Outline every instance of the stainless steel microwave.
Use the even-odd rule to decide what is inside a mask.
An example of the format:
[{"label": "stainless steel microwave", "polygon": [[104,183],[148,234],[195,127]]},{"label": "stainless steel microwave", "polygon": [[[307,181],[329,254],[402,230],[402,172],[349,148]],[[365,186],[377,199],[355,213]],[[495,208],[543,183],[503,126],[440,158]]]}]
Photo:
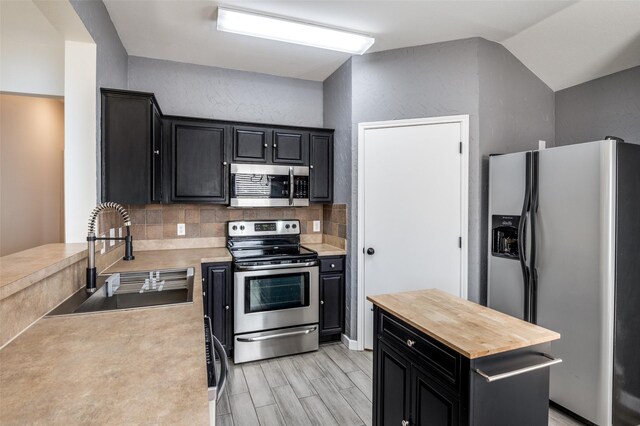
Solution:
[{"label": "stainless steel microwave", "polygon": [[231,164],[230,170],[231,194],[230,206],[235,207],[296,207],[309,205],[309,166],[294,166],[247,164]]}]

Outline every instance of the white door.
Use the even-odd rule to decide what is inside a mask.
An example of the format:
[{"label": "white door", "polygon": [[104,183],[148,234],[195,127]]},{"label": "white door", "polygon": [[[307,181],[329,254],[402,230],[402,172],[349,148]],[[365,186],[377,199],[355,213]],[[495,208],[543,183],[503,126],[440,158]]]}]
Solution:
[{"label": "white door", "polygon": [[[462,159],[460,144],[463,139],[463,126],[461,122],[365,129],[361,152],[363,169],[364,199],[360,218],[364,220],[362,241],[364,250],[363,260],[364,296],[430,288],[438,288],[460,297],[467,295],[462,289],[462,251],[459,243],[466,214],[463,210]],[[372,304],[367,301],[364,306],[364,347],[370,349],[373,345],[373,325]]]}]

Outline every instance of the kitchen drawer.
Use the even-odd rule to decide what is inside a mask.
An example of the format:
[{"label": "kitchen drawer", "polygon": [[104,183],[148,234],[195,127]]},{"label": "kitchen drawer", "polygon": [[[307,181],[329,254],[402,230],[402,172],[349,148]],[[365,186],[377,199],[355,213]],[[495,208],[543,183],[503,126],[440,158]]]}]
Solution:
[{"label": "kitchen drawer", "polygon": [[344,269],[344,264],[345,260],[344,257],[328,257],[324,258],[320,257],[319,259],[320,265],[320,273],[335,272],[342,272]]},{"label": "kitchen drawer", "polygon": [[420,336],[417,331],[412,330],[390,315],[384,312],[380,315],[379,333],[381,338],[388,342],[404,349],[404,351],[412,357],[418,356],[425,361],[432,367],[430,370],[436,373],[441,380],[446,384],[457,386],[459,382],[459,372],[460,355],[436,341],[432,341]]}]

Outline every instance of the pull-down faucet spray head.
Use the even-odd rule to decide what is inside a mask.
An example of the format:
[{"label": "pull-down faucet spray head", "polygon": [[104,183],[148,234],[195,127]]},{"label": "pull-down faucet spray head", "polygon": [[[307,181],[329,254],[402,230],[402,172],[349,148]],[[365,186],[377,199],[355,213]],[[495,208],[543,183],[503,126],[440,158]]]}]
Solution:
[{"label": "pull-down faucet spray head", "polygon": [[[123,258],[126,262],[134,259],[132,243],[132,238],[130,234],[130,227],[131,223],[128,212],[120,204],[113,202],[106,202],[100,204],[94,208],[90,215],[87,240],[88,242],[88,262],[86,274],[86,292],[91,293],[96,292],[96,282],[97,276],[95,262],[95,240],[125,240],[125,254]],[[120,214],[126,228],[126,235],[124,238],[120,237],[111,238],[107,237],[100,238],[95,236],[95,227],[97,218],[99,213],[105,210],[115,210]]]}]

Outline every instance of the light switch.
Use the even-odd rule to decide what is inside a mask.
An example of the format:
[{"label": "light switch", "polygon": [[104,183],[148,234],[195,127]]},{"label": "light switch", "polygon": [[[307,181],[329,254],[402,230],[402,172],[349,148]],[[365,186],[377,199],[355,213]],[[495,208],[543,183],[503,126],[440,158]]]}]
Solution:
[{"label": "light switch", "polygon": [[319,220],[314,220],[313,223],[313,232],[319,232],[321,231],[321,227],[320,222]]},{"label": "light switch", "polygon": [[177,235],[180,236],[184,236],[186,232],[185,228],[185,224],[183,223],[178,223],[177,226]]}]

